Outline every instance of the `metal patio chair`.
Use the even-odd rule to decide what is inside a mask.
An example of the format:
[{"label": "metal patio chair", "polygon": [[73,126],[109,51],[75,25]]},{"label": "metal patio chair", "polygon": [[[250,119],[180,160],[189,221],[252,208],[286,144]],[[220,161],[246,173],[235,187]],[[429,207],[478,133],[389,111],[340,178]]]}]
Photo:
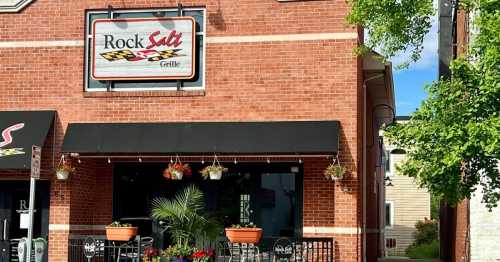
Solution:
[{"label": "metal patio chair", "polygon": [[256,245],[252,244],[244,243],[234,243],[228,242],[228,246],[230,254],[229,262],[234,262],[239,261],[243,262],[248,261],[255,261],[260,262],[260,254],[259,249]]}]

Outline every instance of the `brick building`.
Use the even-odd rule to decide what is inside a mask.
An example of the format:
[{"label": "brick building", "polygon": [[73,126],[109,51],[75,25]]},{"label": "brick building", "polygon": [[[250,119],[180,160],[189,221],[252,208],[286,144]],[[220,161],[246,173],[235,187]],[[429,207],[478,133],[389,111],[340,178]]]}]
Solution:
[{"label": "brick building", "polygon": [[[104,234],[104,225],[127,218],[148,217],[148,200],[165,192],[173,192],[184,183],[196,183],[204,190],[208,206],[219,211],[224,194],[231,190],[229,198],[249,197],[248,203],[253,212],[239,214],[239,220],[246,216],[264,228],[264,235],[334,237],[335,261],[374,261],[383,251],[383,217],[383,175],[379,169],[380,148],[377,129],[383,123],[391,120],[393,115],[387,106],[394,107],[391,65],[382,63],[371,54],[363,58],[356,57],[352,51],[362,40],[362,29],[346,26],[345,19],[349,7],[344,0],[326,1],[282,1],[270,0],[248,1],[154,1],[82,1],[18,0],[0,7],[0,48],[0,127],[13,141],[3,136],[2,153],[9,152],[0,157],[0,185],[3,199],[2,224],[11,227],[9,236],[0,240],[3,246],[9,246],[12,240],[25,235],[27,230],[19,227],[18,205],[27,199],[30,145],[38,142],[42,147],[42,172],[37,198],[34,235],[48,238],[48,261],[70,261],[69,241],[72,237]],[[131,79],[120,70],[108,70],[121,76],[102,80],[93,70],[96,28],[91,26],[96,19],[113,19],[146,18],[153,24],[155,20],[177,16],[192,17],[195,24],[192,47],[194,56],[186,70],[193,70],[188,77]],[[196,174],[204,161],[211,162],[215,153],[230,172],[220,181],[202,181]],[[193,178],[169,182],[162,177],[162,170],[176,157],[193,167]],[[348,171],[344,180],[334,182],[324,179],[323,171],[337,155]],[[67,180],[56,179],[53,169],[64,160],[76,168]],[[232,192],[231,176],[249,180],[250,186]],[[284,211],[276,208],[286,201],[285,190],[278,180],[285,183],[292,199]],[[290,221],[270,220],[278,212],[289,212]],[[121,26],[108,22],[116,30],[130,30],[126,19]],[[126,53],[139,59],[154,58],[146,53]],[[273,197],[261,198],[257,196],[270,192]],[[22,128],[10,128],[17,123],[25,123]],[[133,43],[113,41],[116,46]],[[148,233],[157,234],[154,224]],[[13,154],[13,147],[25,153]],[[131,58],[121,53],[120,59]],[[149,74],[146,69],[137,74]]]}]

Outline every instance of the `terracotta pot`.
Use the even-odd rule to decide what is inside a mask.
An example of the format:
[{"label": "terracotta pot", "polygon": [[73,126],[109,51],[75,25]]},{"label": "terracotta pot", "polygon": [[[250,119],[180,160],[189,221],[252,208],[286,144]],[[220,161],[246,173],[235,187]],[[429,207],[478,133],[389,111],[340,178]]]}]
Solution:
[{"label": "terracotta pot", "polygon": [[108,240],[123,241],[127,241],[129,240],[137,234],[138,227],[106,227],[106,235]]},{"label": "terracotta pot", "polygon": [[228,238],[231,243],[251,243],[255,244],[259,242],[261,238],[262,234],[262,229],[260,228],[226,228],[225,230],[227,238]]},{"label": "terracotta pot", "polygon": [[209,176],[211,180],[220,180],[222,177],[222,171],[220,170],[218,171],[211,171],[209,172]]}]

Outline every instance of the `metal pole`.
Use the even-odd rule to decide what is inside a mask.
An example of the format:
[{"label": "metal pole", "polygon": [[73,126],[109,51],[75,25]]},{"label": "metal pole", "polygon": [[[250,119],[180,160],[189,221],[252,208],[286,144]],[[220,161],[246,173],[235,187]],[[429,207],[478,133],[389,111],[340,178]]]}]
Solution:
[{"label": "metal pole", "polygon": [[30,262],[31,260],[32,241],[33,229],[34,212],[35,196],[35,192],[36,180],[33,176],[30,179],[30,185],[29,206],[29,210],[28,208],[29,214],[29,224],[28,228],[27,245],[27,261]]}]

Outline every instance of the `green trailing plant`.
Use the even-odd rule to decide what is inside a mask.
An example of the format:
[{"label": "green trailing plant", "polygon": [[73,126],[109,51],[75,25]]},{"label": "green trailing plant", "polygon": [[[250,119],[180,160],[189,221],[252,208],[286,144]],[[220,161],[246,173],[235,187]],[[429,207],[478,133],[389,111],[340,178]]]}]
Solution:
[{"label": "green trailing plant", "polygon": [[112,222],[112,223],[107,226],[109,227],[132,227],[132,224],[128,223],[120,223],[119,221],[116,221]]},{"label": "green trailing plant", "polygon": [[257,228],[257,227],[254,223],[250,222],[249,223],[235,224],[231,225],[230,229],[231,228],[237,228],[235,229],[244,228]]},{"label": "green trailing plant", "polygon": [[325,169],[324,174],[325,178],[329,179],[334,180],[342,179],[344,176],[346,172],[346,168],[341,166],[337,164],[331,164]]},{"label": "green trailing plant", "polygon": [[187,247],[194,243],[196,239],[201,237],[214,241],[221,231],[221,226],[205,212],[203,193],[196,186],[189,186],[180,191],[173,199],[157,198],[152,201],[152,217],[166,222],[166,229],[171,235],[172,241],[176,246],[183,247]]}]

